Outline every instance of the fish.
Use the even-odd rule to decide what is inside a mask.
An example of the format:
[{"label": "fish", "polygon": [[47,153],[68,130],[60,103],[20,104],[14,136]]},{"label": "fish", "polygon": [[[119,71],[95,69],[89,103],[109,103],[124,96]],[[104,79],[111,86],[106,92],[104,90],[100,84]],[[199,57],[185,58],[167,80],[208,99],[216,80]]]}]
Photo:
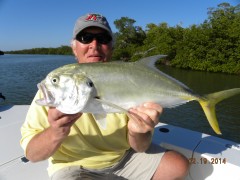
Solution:
[{"label": "fish", "polygon": [[198,101],[202,108],[210,125],[216,134],[221,134],[215,111],[215,107],[217,103],[225,99],[240,93],[240,88],[235,88],[221,91],[205,95],[201,95],[195,92],[181,82],[156,68],[156,61],[162,58],[166,57],[166,55],[156,55],[154,56],[146,57],[134,62],[123,62],[117,61],[93,63],[76,63],[65,65],[54,70],[49,73],[44,80],[37,84],[38,88],[43,93],[43,98],[36,100],[37,105],[53,107],[66,114],[74,114],[79,112],[86,113],[92,113],[104,128],[106,128],[106,120],[104,117],[109,113],[127,113],[130,108],[140,105],[145,102],[154,102],[160,105],[164,108],[173,108],[191,101]]}]

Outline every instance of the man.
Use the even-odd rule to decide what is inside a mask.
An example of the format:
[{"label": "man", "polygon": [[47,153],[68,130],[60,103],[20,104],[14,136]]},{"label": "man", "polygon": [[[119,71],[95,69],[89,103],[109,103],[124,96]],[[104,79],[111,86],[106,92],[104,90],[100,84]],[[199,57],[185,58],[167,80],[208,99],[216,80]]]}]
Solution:
[{"label": "man", "polygon": [[[21,129],[22,135],[21,144],[28,159],[33,162],[49,159],[49,164],[48,173],[52,180],[72,180],[88,178],[89,179],[145,179],[182,179],[186,176],[188,169],[188,162],[185,157],[174,151],[166,151],[158,146],[151,144],[152,133],[156,124],[159,122],[159,117],[162,112],[161,106],[154,103],[148,102],[138,107],[134,107],[128,111],[136,118],[131,119],[124,114],[116,113],[107,115],[107,129],[102,129],[97,123],[93,115],[88,113],[79,113],[72,115],[62,113],[54,108],[41,107],[35,104],[35,100],[40,98],[43,95],[38,91],[29,109],[26,120]],[[76,58],[79,63],[85,63],[104,62],[108,61],[111,57],[113,49],[113,39],[111,29],[105,17],[98,14],[88,14],[79,18],[75,25],[73,34],[72,49]]]}]

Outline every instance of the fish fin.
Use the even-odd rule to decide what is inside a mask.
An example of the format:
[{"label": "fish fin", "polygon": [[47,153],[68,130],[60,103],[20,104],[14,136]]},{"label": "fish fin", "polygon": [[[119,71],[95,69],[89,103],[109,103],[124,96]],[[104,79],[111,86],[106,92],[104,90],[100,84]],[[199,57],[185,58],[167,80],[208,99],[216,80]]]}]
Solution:
[{"label": "fish fin", "polygon": [[101,103],[116,109],[124,113],[126,113],[126,115],[130,118],[131,118],[136,121],[139,121],[137,115],[131,114],[130,115],[129,111],[117,105],[107,101],[97,98],[95,100],[99,102],[101,102]]},{"label": "fish fin", "polygon": [[[137,122],[141,121],[139,120],[140,118],[138,115],[129,113],[129,111],[117,105],[107,101],[97,98],[95,100],[99,101],[97,102],[101,102],[101,103],[114,108],[119,110],[120,111],[124,113],[126,113],[127,116]],[[101,118],[101,114],[97,114],[97,118],[96,119],[96,114],[94,114],[95,118],[97,121],[101,126],[101,127],[105,128],[104,127],[106,128],[106,119],[105,117],[105,122],[103,118]]]},{"label": "fish fin", "polygon": [[190,90],[187,86],[178,80],[161,71],[157,68],[155,64],[156,64],[156,63],[159,59],[167,57],[167,55],[155,55],[153,56],[148,57],[144,58],[143,58],[135,62],[136,63],[140,65],[146,66],[147,67],[153,70],[170,79],[171,79],[177,83],[183,86],[186,90]]},{"label": "fish fin", "polygon": [[215,107],[217,103],[225,99],[235,95],[240,94],[240,88],[233,88],[235,89],[231,89],[218,92],[206,95],[204,98],[200,99],[199,98],[199,102],[203,109],[207,118],[209,123],[213,129],[217,134],[221,134],[221,131],[220,131],[218,122],[216,116]]},{"label": "fish fin", "polygon": [[137,63],[139,63],[145,66],[147,66],[154,69],[158,69],[155,67],[156,60],[157,61],[161,58],[167,57],[167,55],[154,55],[156,56],[152,56],[144,58],[143,58],[136,62]]},{"label": "fish fin", "polygon": [[129,112],[125,109],[117,105],[107,101],[97,98],[95,98],[95,100],[101,103],[113,108],[119,110],[121,112],[127,113]]},{"label": "fish fin", "polygon": [[[139,120],[140,118],[138,115],[129,113],[129,111],[121,107],[110,102],[105,101],[101,99],[95,99],[98,101],[104,104],[119,110],[124,113],[126,113],[127,116],[137,122],[141,121]],[[100,125],[101,123],[101,127],[104,126],[104,122],[103,120],[105,119],[97,119],[97,121]],[[106,120],[105,123],[106,125]]]},{"label": "fish fin", "polygon": [[97,123],[102,129],[106,130],[107,126],[107,122],[106,118],[107,114],[93,114],[94,117]]}]

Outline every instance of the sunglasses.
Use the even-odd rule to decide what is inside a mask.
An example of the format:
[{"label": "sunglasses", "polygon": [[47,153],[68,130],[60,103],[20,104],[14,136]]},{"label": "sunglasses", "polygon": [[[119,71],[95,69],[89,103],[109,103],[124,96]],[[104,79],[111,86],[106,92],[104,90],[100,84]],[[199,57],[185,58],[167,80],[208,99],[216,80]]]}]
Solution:
[{"label": "sunglasses", "polygon": [[96,34],[85,32],[81,33],[80,33],[76,36],[76,40],[77,40],[82,43],[84,44],[88,44],[92,42],[95,38],[96,39],[98,43],[103,44],[107,44],[112,41],[112,37],[107,33],[98,33]]}]

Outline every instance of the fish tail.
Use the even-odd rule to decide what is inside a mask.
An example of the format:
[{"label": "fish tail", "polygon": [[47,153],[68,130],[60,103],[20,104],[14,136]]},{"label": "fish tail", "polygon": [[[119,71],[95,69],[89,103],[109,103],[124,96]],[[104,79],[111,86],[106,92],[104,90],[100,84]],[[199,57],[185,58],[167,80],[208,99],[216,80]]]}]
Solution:
[{"label": "fish tail", "polygon": [[217,103],[223,100],[235,95],[240,94],[240,88],[233,88],[235,89],[231,89],[218,92],[206,95],[204,98],[199,99],[199,102],[203,109],[208,120],[208,121],[213,129],[217,134],[221,134],[221,133],[218,122],[216,116],[215,107]]}]

